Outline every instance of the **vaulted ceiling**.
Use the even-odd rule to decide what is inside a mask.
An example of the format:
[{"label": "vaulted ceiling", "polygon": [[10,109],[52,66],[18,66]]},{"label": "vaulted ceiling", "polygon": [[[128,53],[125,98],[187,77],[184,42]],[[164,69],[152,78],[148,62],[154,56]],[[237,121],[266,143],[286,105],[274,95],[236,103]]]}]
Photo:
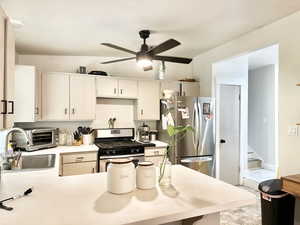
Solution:
[{"label": "vaulted ceiling", "polygon": [[82,1],[66,0],[0,0],[1,6],[11,18],[22,21],[25,26],[16,30],[17,52],[25,54],[81,55],[98,56],[124,56],[128,54],[102,46],[98,43],[109,42],[137,51],[142,41],[137,34],[140,29],[149,29],[153,32],[147,43],[154,46],[169,38],[175,38],[183,44],[165,54],[191,57],[215,47],[253,30],[300,10],[300,1],[290,0],[190,0],[113,0],[86,0]]}]

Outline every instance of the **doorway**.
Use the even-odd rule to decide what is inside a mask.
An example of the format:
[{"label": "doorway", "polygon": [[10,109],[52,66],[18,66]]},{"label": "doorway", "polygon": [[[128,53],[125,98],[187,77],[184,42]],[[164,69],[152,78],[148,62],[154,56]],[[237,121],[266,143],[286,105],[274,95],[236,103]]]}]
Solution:
[{"label": "doorway", "polygon": [[219,90],[219,127],[220,147],[219,156],[220,160],[219,165],[219,179],[233,185],[240,185],[240,95],[241,89],[239,85],[227,85],[221,84]]}]

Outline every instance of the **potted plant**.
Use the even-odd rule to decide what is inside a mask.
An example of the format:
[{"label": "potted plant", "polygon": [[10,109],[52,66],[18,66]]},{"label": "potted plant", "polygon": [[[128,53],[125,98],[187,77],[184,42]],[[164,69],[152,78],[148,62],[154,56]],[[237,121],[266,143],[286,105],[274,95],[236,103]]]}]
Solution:
[{"label": "potted plant", "polygon": [[176,139],[179,140],[183,138],[187,133],[188,132],[193,132],[194,130],[190,125],[182,126],[177,126],[169,125],[167,128],[167,132],[169,136],[168,146],[164,156],[163,159],[162,163],[160,164],[159,177],[159,184],[163,186],[170,186],[171,184],[171,163],[168,158],[168,156],[173,150],[175,146],[175,143]]}]

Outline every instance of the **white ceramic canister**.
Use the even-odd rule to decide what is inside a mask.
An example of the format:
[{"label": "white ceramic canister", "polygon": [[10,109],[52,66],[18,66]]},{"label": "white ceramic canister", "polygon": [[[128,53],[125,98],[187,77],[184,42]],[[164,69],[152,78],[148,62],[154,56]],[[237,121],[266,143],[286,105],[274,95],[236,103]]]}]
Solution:
[{"label": "white ceramic canister", "polygon": [[123,158],[125,159],[119,159],[111,160],[108,166],[107,171],[107,188],[108,192],[110,192],[114,194],[123,194],[128,193],[134,190],[136,186],[136,173],[134,164],[133,164],[131,159],[127,158]]},{"label": "white ceramic canister", "polygon": [[156,169],[153,163],[151,162],[146,161],[142,162],[139,162],[136,171],[137,174],[136,179],[137,188],[142,189],[150,189],[155,188],[157,179],[156,176]]},{"label": "white ceramic canister", "polygon": [[92,134],[88,134],[86,135],[82,135],[83,139],[83,144],[86,145],[92,145],[94,142],[94,136]]}]

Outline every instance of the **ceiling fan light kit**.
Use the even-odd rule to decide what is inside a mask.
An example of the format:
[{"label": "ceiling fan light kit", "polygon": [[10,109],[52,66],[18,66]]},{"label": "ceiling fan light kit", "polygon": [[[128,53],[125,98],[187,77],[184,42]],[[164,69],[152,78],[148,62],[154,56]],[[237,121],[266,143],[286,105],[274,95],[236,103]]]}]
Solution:
[{"label": "ceiling fan light kit", "polygon": [[177,57],[169,56],[165,56],[157,55],[163,52],[173,48],[181,44],[181,43],[177,41],[174,39],[170,39],[158,45],[151,48],[146,44],[146,40],[150,35],[150,31],[148,30],[142,30],[138,33],[143,40],[143,44],[142,44],[139,52],[136,52],[116,45],[109,43],[102,43],[102,45],[119,50],[135,55],[135,57],[131,57],[120,59],[103,62],[102,63],[102,64],[106,64],[136,59],[137,64],[145,71],[151,70],[153,69],[152,65],[152,61],[155,60],[165,62],[170,62],[177,63],[188,64],[193,60],[190,58]]}]

